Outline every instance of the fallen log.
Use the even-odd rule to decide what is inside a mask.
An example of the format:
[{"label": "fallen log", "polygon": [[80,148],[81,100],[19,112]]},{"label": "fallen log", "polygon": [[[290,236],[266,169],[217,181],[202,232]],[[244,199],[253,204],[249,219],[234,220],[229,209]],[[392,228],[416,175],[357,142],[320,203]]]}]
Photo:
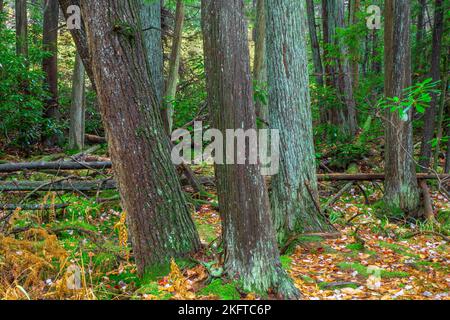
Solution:
[{"label": "fallen log", "polygon": [[33,171],[56,170],[83,170],[90,169],[97,170],[108,169],[112,167],[112,163],[110,161],[100,162],[86,162],[64,161],[59,162],[39,162],[17,163],[0,164],[0,173],[8,173],[24,171]]},{"label": "fallen log", "polygon": [[107,142],[107,141],[105,137],[97,136],[98,135],[85,134],[85,138],[86,142],[94,144],[102,144]]},{"label": "fallen log", "polygon": [[113,190],[117,188],[116,182],[112,180],[97,180],[93,181],[61,181],[57,182],[45,181],[0,181],[0,192],[27,192],[36,190],[48,192],[49,191],[85,191],[108,190]]},{"label": "fallen log", "polygon": [[0,204],[0,210],[3,211],[11,211],[15,210],[19,208],[25,211],[34,211],[43,210],[58,209],[62,209],[66,208],[70,205],[68,204],[53,204],[55,205],[47,204],[44,205],[40,204],[25,204],[21,205],[15,204]]},{"label": "fallen log", "polygon": [[[48,181],[0,181],[0,192],[24,192],[37,191],[41,192],[56,191],[82,191],[80,192],[95,191],[113,190],[117,189],[117,185],[115,181],[111,179],[108,180],[78,181],[73,180],[55,181],[56,182]],[[198,181],[202,185],[214,185],[214,177],[199,177]],[[190,181],[186,178],[182,178],[181,183],[185,186],[190,184]]]},{"label": "fallen log", "polygon": [[[335,174],[318,174],[317,176],[319,181],[366,181],[385,180],[385,173],[370,173],[364,174],[366,173],[351,174],[337,173]],[[446,180],[446,179],[450,180],[450,174],[437,174],[417,173],[417,180]]]}]

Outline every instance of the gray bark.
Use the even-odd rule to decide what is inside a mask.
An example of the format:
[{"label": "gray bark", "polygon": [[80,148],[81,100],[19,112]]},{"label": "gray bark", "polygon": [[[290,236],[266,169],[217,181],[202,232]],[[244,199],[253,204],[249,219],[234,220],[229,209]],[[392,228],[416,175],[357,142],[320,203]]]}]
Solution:
[{"label": "gray bark", "polygon": [[[266,47],[266,30],[265,7],[265,0],[256,0],[256,11],[255,34],[255,46],[254,69],[254,79],[256,83],[261,89],[265,90],[267,86],[267,70]],[[269,120],[269,108],[267,103],[258,99],[255,104],[257,117],[262,121],[264,127],[266,127]]]},{"label": "gray bark", "polygon": [[[391,112],[388,108],[386,112],[385,155],[385,171],[386,175],[385,186],[385,201],[388,206],[394,208],[399,208],[407,214],[416,214],[419,206],[419,195],[414,158],[412,127],[412,109],[408,114],[408,119],[401,119],[398,112]],[[385,93],[386,97],[402,97],[403,90],[411,85],[411,68],[410,27],[411,21],[409,0],[386,0],[385,7]]]},{"label": "gray bark", "polygon": [[27,0],[16,0],[15,3],[16,25],[16,49],[17,55],[21,55],[27,58],[28,56],[28,29],[27,6]]},{"label": "gray bark", "polygon": [[[244,289],[260,292],[267,292],[270,288],[285,298],[297,298],[299,293],[281,266],[272,223],[267,191],[258,165],[250,164],[247,160],[245,164],[215,164],[219,205],[223,223],[224,259],[224,269],[230,278],[240,280]],[[239,129],[247,130],[256,128],[256,116],[253,100],[253,92],[251,81],[247,29],[243,0],[202,0],[202,27],[204,38],[204,45],[208,100],[213,127],[223,132],[227,129]]]},{"label": "gray bark", "polygon": [[[48,0],[44,13],[43,32],[43,39],[42,41],[44,49],[52,55],[43,59],[42,68],[45,74],[45,86],[51,96],[46,102],[44,108],[44,118],[50,119],[53,121],[59,121],[61,116],[59,111],[58,94],[58,53],[57,46],[59,9],[58,0]],[[43,137],[43,143],[49,147],[54,146],[62,140],[62,136],[55,132],[45,132]]]},{"label": "gray bark", "polygon": [[[420,165],[422,171],[427,171],[430,167],[431,163],[432,149],[431,141],[434,137],[436,125],[437,105],[439,101],[439,97],[437,93],[432,93],[432,99],[429,107],[426,109],[424,117],[424,124],[420,157]],[[440,70],[441,62],[442,41],[444,29],[444,5],[442,0],[435,0],[435,7],[434,24],[432,42],[431,67],[430,74],[433,81],[436,82],[441,80]]]},{"label": "gray bark", "polygon": [[330,231],[331,227],[320,214],[315,207],[314,200],[309,193],[307,186],[309,183],[317,198],[318,193],[317,184],[310,98],[307,53],[305,4],[296,0],[267,0],[267,46],[269,101],[271,129],[279,130],[280,138],[280,172],[272,179],[271,203],[273,216],[279,244],[283,245],[294,233]]},{"label": "gray bark", "polygon": [[77,54],[75,59],[75,63],[73,75],[72,86],[72,99],[70,113],[69,144],[69,149],[75,149],[80,150],[84,149],[85,135],[85,70],[80,56]]},{"label": "gray bark", "polygon": [[[181,56],[182,39],[185,14],[184,2],[181,0],[177,1],[175,22],[174,35],[172,42],[171,54],[169,64],[169,74],[166,87],[165,97],[170,100],[175,99],[177,90],[178,81]],[[172,132],[173,123],[174,109],[173,104],[169,102],[170,103],[166,103],[167,120],[168,124],[169,132]]]},{"label": "gray bark", "polygon": [[83,15],[91,58],[96,63],[92,65],[98,95],[100,112],[107,134],[108,144],[122,201],[122,205],[128,216],[128,224],[139,274],[142,275],[151,268],[169,262],[172,257],[180,257],[197,251],[201,245],[174,166],[171,161],[169,140],[164,130],[157,96],[152,79],[143,37],[140,15],[141,8],[137,0],[124,1],[120,0],[81,0],[81,10]]},{"label": "gray bark", "polygon": [[151,77],[155,86],[155,90],[158,100],[161,104],[164,90],[163,63],[163,54],[161,36],[161,5],[160,1],[138,0],[141,7],[140,11],[140,15],[144,32],[144,42],[147,52],[147,57],[150,68]]},{"label": "gray bark", "polygon": [[317,84],[322,87],[324,83],[323,78],[323,69],[320,51],[320,47],[318,38],[317,33],[315,13],[314,6],[314,0],[306,0],[307,13],[308,21],[309,32],[313,58],[314,70],[316,77]]}]

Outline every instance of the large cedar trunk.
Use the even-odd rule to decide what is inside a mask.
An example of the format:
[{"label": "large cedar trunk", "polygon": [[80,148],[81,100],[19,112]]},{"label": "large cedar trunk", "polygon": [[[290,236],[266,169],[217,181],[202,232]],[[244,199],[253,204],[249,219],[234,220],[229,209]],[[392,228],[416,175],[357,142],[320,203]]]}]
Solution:
[{"label": "large cedar trunk", "polygon": [[271,129],[279,130],[280,138],[280,172],[272,178],[271,191],[271,204],[278,241],[282,246],[292,235],[304,232],[321,232],[332,231],[331,227],[317,209],[315,203],[318,196],[310,98],[308,69],[306,31],[305,3],[295,0],[286,0],[282,2],[275,0],[267,0],[267,47],[269,99],[270,119]]},{"label": "large cedar trunk", "polygon": [[183,256],[198,250],[200,242],[175,170],[170,157],[169,140],[164,130],[154,85],[150,76],[139,13],[140,7],[137,0],[126,1],[118,0],[81,0],[81,9],[85,24],[90,54],[93,62],[93,74],[97,89],[101,115],[107,134],[110,153],[122,200],[122,204],[128,215],[128,223],[139,273],[143,274],[150,267],[167,262],[173,257]]},{"label": "large cedar trunk", "polygon": [[[267,190],[260,172],[260,165],[249,164],[247,159],[246,164],[215,164],[220,211],[223,222],[223,235],[225,258],[224,269],[231,278],[239,279],[245,289],[266,292],[271,288],[285,298],[298,298],[298,291],[282,268],[271,219]],[[256,115],[253,100],[253,91],[251,83],[248,42],[243,0],[202,0],[202,19],[208,99],[213,127],[224,133],[228,129],[240,129],[247,130],[256,128]],[[237,149],[235,145],[234,150],[236,155]]]},{"label": "large cedar trunk", "polygon": [[[44,110],[44,117],[53,121],[60,121],[60,114],[58,106],[58,71],[57,58],[58,54],[57,49],[58,25],[59,9],[58,0],[47,0],[44,13],[43,32],[43,48],[51,55],[43,59],[42,69],[45,74],[45,86],[49,93],[50,97],[45,103]],[[46,146],[55,146],[59,141],[61,137],[54,132],[44,132],[43,141]]]},{"label": "large cedar trunk", "polygon": [[[430,106],[426,109],[424,119],[424,124],[420,157],[420,169],[423,171],[427,171],[431,165],[432,147],[431,140],[433,139],[436,125],[437,105],[439,101],[439,95],[433,92]],[[431,67],[430,75],[434,82],[440,81],[441,78],[440,73],[440,69],[442,42],[444,27],[444,8],[442,0],[435,0],[435,7],[434,24],[432,44]]]},{"label": "large cedar trunk", "polygon": [[[388,108],[386,112],[385,155],[385,171],[386,175],[385,186],[385,201],[388,207],[399,208],[406,213],[416,214],[419,204],[419,196],[415,165],[413,157],[412,114],[412,109],[408,113],[408,119],[402,119],[397,112],[392,112]],[[411,64],[410,31],[410,0],[386,0],[385,7],[385,97],[402,97],[404,89],[411,86]]]}]

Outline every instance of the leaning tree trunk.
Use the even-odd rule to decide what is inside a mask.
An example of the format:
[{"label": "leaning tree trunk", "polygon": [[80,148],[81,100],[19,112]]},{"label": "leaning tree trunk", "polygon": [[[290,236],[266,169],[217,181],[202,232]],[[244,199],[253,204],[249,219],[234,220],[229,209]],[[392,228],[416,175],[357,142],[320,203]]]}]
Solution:
[{"label": "leaning tree trunk", "polygon": [[[300,294],[282,268],[274,234],[267,192],[260,170],[260,165],[250,164],[247,157],[246,164],[215,164],[218,195],[223,224],[224,260],[226,273],[233,279],[239,279],[245,289],[267,292],[271,288],[286,298],[296,298]],[[256,130],[256,115],[253,100],[253,91],[251,83],[248,42],[243,0],[202,0],[202,29],[203,29],[208,99],[213,127],[224,133],[228,129]],[[235,155],[238,150],[234,144]],[[225,151],[225,147],[217,152]],[[249,144],[246,144],[248,154]]]},{"label": "leaning tree trunk", "polygon": [[154,85],[150,76],[139,13],[140,7],[137,0],[81,0],[81,9],[85,24],[90,53],[93,62],[93,73],[97,89],[101,115],[107,134],[110,153],[124,208],[128,215],[129,230],[132,237],[133,248],[139,273],[143,274],[150,267],[167,262],[173,257],[181,256],[198,250],[200,242],[175,170],[170,155],[169,140],[164,130]]},{"label": "leaning tree trunk", "polygon": [[310,98],[307,54],[305,5],[303,1],[291,0],[267,0],[267,47],[269,102],[271,129],[279,130],[280,140],[280,172],[272,179],[271,204],[275,227],[279,244],[283,245],[292,235],[304,232],[318,232],[331,231],[332,227],[317,210],[315,202],[318,196]]},{"label": "leaning tree trunk", "polygon": [[[426,171],[430,168],[432,152],[432,145],[431,141],[434,136],[436,124],[437,105],[439,101],[439,97],[437,93],[432,93],[432,99],[430,105],[425,111],[421,150],[420,157],[420,167],[421,171]],[[435,9],[431,61],[431,68],[430,75],[434,82],[440,81],[440,68],[442,45],[444,26],[444,6],[442,0],[435,0]]]},{"label": "leaning tree trunk", "polygon": [[[60,114],[58,104],[58,72],[57,57],[58,53],[57,48],[58,26],[59,9],[58,0],[48,0],[44,11],[43,34],[43,48],[51,55],[43,59],[42,69],[45,75],[45,86],[49,93],[50,97],[45,103],[44,110],[44,117],[53,121],[58,121],[60,118]],[[55,146],[59,141],[61,137],[55,132],[48,132],[49,128],[45,128],[47,129],[43,136],[43,141],[46,146]]]},{"label": "leaning tree trunk", "polygon": [[323,76],[323,69],[321,57],[320,52],[320,47],[317,32],[315,15],[314,4],[314,0],[306,0],[307,15],[310,39],[312,51],[314,70],[316,77],[316,81],[319,87],[322,87],[324,83]]},{"label": "leaning tree trunk", "polygon": [[70,113],[69,143],[69,149],[80,150],[84,149],[85,135],[85,70],[81,59],[78,53],[75,59],[75,63],[73,75],[72,86],[72,97]]},{"label": "leaning tree trunk", "polygon": [[[95,78],[94,80],[92,64],[93,64],[89,51],[87,40],[87,36],[85,26],[83,20],[81,16],[80,28],[73,28],[69,29],[70,32],[77,48],[77,51],[81,58],[85,69],[86,73],[90,80],[94,91],[96,91]],[[75,21],[72,19],[76,18],[75,12],[71,11],[71,7],[80,7],[80,0],[59,0],[60,7],[66,21]]]},{"label": "leaning tree trunk", "polygon": [[[265,0],[256,0],[256,11],[255,34],[255,41],[254,74],[254,79],[257,85],[262,89],[266,89],[267,79],[266,43],[266,30],[265,7]],[[266,128],[269,120],[269,110],[267,102],[260,99],[257,99],[255,103],[256,111],[257,116],[263,124],[262,127]]]},{"label": "leaning tree trunk", "polygon": [[[166,87],[165,97],[170,100],[175,99],[176,95],[177,87],[178,83],[179,73],[181,54],[182,38],[184,21],[185,11],[185,6],[183,0],[178,0],[177,3],[176,9],[175,26],[170,59],[169,66],[169,74]],[[173,102],[166,102],[167,121],[169,132],[172,132],[174,111]]]},{"label": "leaning tree trunk", "polygon": [[[385,186],[385,194],[384,198],[387,205],[392,208],[399,208],[407,214],[416,214],[419,204],[419,196],[417,180],[413,156],[414,152],[412,130],[412,109],[407,113],[407,119],[401,118],[398,112],[391,112],[388,108],[386,112],[385,155],[385,171],[386,175]],[[410,16],[410,0],[386,0],[385,7],[385,97],[402,97],[404,89],[411,86],[411,79]]]},{"label": "leaning tree trunk", "polygon": [[27,6],[27,0],[15,0],[16,30],[16,49],[17,55],[21,55],[27,59],[28,57],[28,29]]}]

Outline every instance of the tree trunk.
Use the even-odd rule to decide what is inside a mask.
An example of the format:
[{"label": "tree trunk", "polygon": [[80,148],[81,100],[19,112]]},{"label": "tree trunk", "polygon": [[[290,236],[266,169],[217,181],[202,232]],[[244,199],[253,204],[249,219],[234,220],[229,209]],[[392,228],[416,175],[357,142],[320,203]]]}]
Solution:
[{"label": "tree trunk", "polygon": [[21,55],[27,59],[28,59],[28,29],[27,6],[27,0],[16,0],[15,3],[16,25],[16,49],[17,55]]},{"label": "tree trunk", "polygon": [[423,42],[424,35],[426,31],[425,28],[425,15],[427,7],[427,0],[418,0],[419,3],[417,23],[416,40],[416,48],[415,52],[416,52],[414,61],[415,71],[418,73],[422,71],[423,67],[423,60],[422,58],[423,54],[422,50],[424,49]]},{"label": "tree trunk", "polygon": [[[437,133],[437,140],[436,147],[434,152],[434,156],[433,169],[436,171],[439,165],[441,152],[441,145],[445,130],[444,123],[444,112],[448,112],[450,115],[450,110],[448,111],[446,110],[447,104],[447,100],[448,78],[448,73],[444,73],[441,86],[441,98],[439,106],[438,116]],[[443,67],[444,65],[444,70],[448,70],[448,57],[444,56],[444,60]]]},{"label": "tree trunk", "polygon": [[[352,137],[355,137],[358,125],[357,123],[356,104],[354,98],[351,71],[348,58],[349,54],[349,50],[343,40],[335,42],[339,48],[341,57],[338,62],[339,70],[338,83],[337,87],[343,97],[343,101],[346,107],[346,118],[343,124],[344,131]],[[337,12],[336,21],[337,27],[342,29],[345,28],[345,0],[337,0]]]},{"label": "tree trunk", "polygon": [[166,263],[173,257],[179,257],[199,250],[200,242],[175,170],[170,157],[169,140],[164,130],[154,85],[150,76],[140,18],[140,7],[137,0],[124,1],[120,0],[82,0],[81,5],[89,46],[90,55],[95,62],[93,73],[97,87],[100,111],[107,134],[109,149],[124,208],[128,215],[128,223],[138,270],[141,275],[150,268],[159,264]]},{"label": "tree trunk", "polygon": [[163,54],[161,36],[161,1],[151,1],[139,0],[139,4],[141,5],[140,14],[141,19],[144,32],[144,42],[147,52],[148,61],[150,68],[152,81],[155,85],[155,91],[162,110],[162,100],[164,91],[163,60]]},{"label": "tree trunk", "polygon": [[69,149],[84,150],[85,134],[85,72],[83,64],[79,54],[77,54],[75,59],[75,63],[73,75],[72,88],[72,99],[70,113],[69,145]]},{"label": "tree trunk", "polygon": [[320,52],[320,47],[317,32],[315,15],[314,6],[314,0],[306,0],[307,15],[312,52],[313,59],[314,71],[316,75],[316,81],[319,87],[323,87],[324,82],[323,77],[323,69],[321,57]]},{"label": "tree trunk", "polygon": [[[246,160],[246,164],[215,164],[219,204],[223,223],[224,259],[224,268],[231,279],[239,279],[246,290],[267,292],[270,288],[285,298],[296,298],[300,295],[281,265],[272,223],[267,191],[260,173],[260,165],[249,164]],[[253,91],[251,83],[248,40],[243,0],[202,0],[202,19],[208,99],[213,127],[223,132],[228,129],[256,129],[256,116],[253,100]],[[234,149],[236,155],[237,149],[235,144]],[[247,151],[250,144],[246,143]]]},{"label": "tree trunk", "polygon": [[[60,114],[58,104],[58,78],[57,55],[58,55],[57,48],[58,26],[59,9],[58,0],[48,0],[44,11],[43,34],[43,48],[52,55],[43,59],[42,69],[45,74],[45,86],[51,97],[45,102],[44,111],[44,117],[53,121],[58,121],[60,118]],[[46,132],[44,132],[43,139],[44,144],[49,147],[54,146],[59,142],[61,136],[54,132],[49,132],[51,128],[46,128]]]},{"label": "tree trunk", "polygon": [[169,131],[169,133],[172,132],[174,111],[173,103],[169,101],[175,99],[176,95],[179,73],[181,54],[182,39],[184,20],[185,10],[185,6],[182,0],[177,1],[176,11],[175,26],[174,35],[172,43],[171,55],[169,65],[169,74],[166,87],[165,98],[169,99],[169,100],[166,104],[167,119]]},{"label": "tree trunk", "polygon": [[[421,150],[420,157],[420,167],[421,171],[427,171],[430,167],[431,163],[432,149],[431,141],[434,136],[436,124],[437,105],[439,101],[439,97],[437,93],[432,93],[432,99],[430,105],[425,111]],[[434,82],[440,81],[441,78],[440,73],[440,68],[442,45],[444,26],[444,6],[442,0],[435,0],[435,9],[434,22],[432,46],[431,63],[431,68],[430,75]]]},{"label": "tree trunk", "polygon": [[[256,0],[256,12],[255,35],[255,47],[254,70],[254,79],[256,83],[261,89],[265,90],[267,85],[267,72],[266,49],[266,31],[265,6],[265,0]],[[263,123],[263,127],[266,127],[269,121],[269,110],[267,102],[257,99],[256,104],[255,102],[257,116],[261,121]]]},{"label": "tree trunk", "polygon": [[267,0],[267,38],[269,39],[267,47],[269,102],[271,129],[279,130],[280,138],[280,171],[272,180],[271,201],[272,213],[278,241],[281,246],[294,234],[308,232],[331,232],[332,228],[316,209],[314,201],[305,185],[309,183],[316,197],[318,196],[310,100],[306,34],[303,26],[306,26],[305,7],[303,2],[295,0],[284,0],[282,4],[277,0]]},{"label": "tree trunk", "polygon": [[[91,82],[94,92],[96,89],[95,80],[93,74],[92,60],[90,55],[88,46],[87,41],[87,36],[85,27],[83,19],[81,17],[81,24],[80,28],[74,28],[69,30],[74,40],[75,44],[77,48],[77,51],[81,58],[86,72]],[[66,20],[67,20],[74,14],[69,9],[71,6],[80,7],[80,0],[59,0],[60,6]]]},{"label": "tree trunk", "polygon": [[[449,173],[450,169],[450,138],[449,138],[447,144],[446,160],[445,164],[445,168],[444,172],[447,174]],[[450,137],[450,125],[448,125],[447,130],[447,137],[449,137]]]},{"label": "tree trunk", "polygon": [[[353,87],[354,91],[358,87],[359,81],[359,59],[353,59],[350,63],[351,74]],[[361,6],[360,0],[350,0],[349,4],[350,3],[352,3],[351,10],[351,22],[352,24],[356,24],[359,22],[358,18],[358,14],[360,11],[360,4]],[[357,43],[354,47],[352,51],[354,57],[358,56],[359,54],[359,46]]]},{"label": "tree trunk", "polygon": [[[399,208],[408,214],[416,214],[419,204],[419,194],[413,154],[412,123],[412,109],[408,113],[408,119],[402,119],[397,112],[391,112],[388,108],[386,115],[385,171],[386,175],[385,186],[385,201],[388,206],[394,208]],[[410,0],[387,0],[385,11],[385,97],[402,97],[403,90],[411,85],[411,59],[410,36]]]}]

